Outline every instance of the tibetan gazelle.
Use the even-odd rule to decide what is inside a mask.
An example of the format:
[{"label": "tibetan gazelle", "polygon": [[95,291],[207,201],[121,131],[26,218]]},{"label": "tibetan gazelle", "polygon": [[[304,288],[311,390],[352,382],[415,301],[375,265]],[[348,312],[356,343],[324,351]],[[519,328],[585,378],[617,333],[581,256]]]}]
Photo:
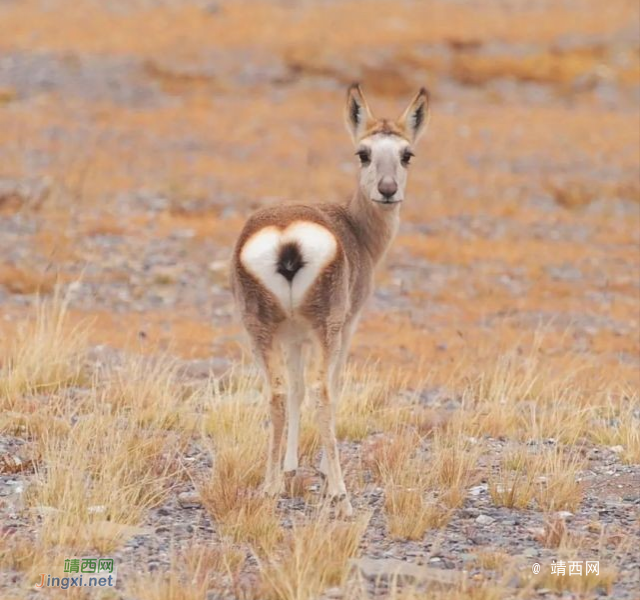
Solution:
[{"label": "tibetan gazelle", "polygon": [[[312,350],[306,382],[315,407],[323,452],[320,469],[326,477],[328,495],[335,504],[337,515],[350,516],[352,512],[340,465],[335,432],[335,406],[340,386],[340,376],[347,357],[350,340],[365,302],[372,292],[375,267],[383,257],[398,229],[400,207],[404,199],[408,167],[413,155],[412,148],[428,122],[428,94],[422,88],[398,120],[377,119],[373,116],[358,85],[352,85],[348,91],[345,114],[347,126],[355,144],[359,165],[358,186],[352,198],[344,204],[286,205],[262,209],[248,219],[235,248],[231,271],[232,287],[243,323],[250,337],[255,355],[265,375],[269,392],[271,427],[264,492],[275,496],[283,490],[284,472],[296,471],[298,464],[298,447],[301,405],[305,396],[305,371],[303,347],[310,346]],[[285,414],[287,418],[287,444],[283,463]]]}]

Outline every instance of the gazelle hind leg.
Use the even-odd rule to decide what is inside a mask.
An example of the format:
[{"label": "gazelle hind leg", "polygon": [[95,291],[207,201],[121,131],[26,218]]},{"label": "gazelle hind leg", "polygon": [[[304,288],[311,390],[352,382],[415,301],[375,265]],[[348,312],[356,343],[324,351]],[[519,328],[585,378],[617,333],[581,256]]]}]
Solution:
[{"label": "gazelle hind leg", "polygon": [[271,421],[264,490],[267,495],[275,496],[280,494],[283,490],[284,486],[282,467],[283,439],[285,420],[285,389],[284,372],[281,354],[274,346],[260,352],[267,385]]},{"label": "gazelle hind leg", "polygon": [[314,398],[317,414],[317,419],[323,451],[326,473],[326,488],[327,494],[335,504],[337,516],[352,516],[353,510],[348,497],[341,469],[335,432],[335,406],[332,400],[332,386],[331,377],[338,355],[339,346],[337,344],[334,348],[325,346],[320,349],[317,359],[317,365],[310,382],[310,390]]},{"label": "gazelle hind leg", "polygon": [[302,343],[291,343],[285,350],[284,355],[286,364],[288,388],[287,397],[287,442],[284,463],[284,472],[295,471],[298,467],[298,453],[300,426],[300,412],[305,393],[304,380],[304,362],[302,352]]}]

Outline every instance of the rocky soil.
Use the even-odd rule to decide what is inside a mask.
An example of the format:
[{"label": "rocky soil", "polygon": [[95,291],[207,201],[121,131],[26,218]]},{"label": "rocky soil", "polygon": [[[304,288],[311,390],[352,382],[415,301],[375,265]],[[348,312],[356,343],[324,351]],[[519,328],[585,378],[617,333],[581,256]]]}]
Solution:
[{"label": "rocky soil", "polygon": [[[367,8],[357,32],[347,25],[363,12],[363,2],[288,3],[118,2],[107,8],[90,1],[54,4],[43,0],[0,4],[0,22],[5,22],[0,68],[0,349],[9,345],[20,323],[32,313],[38,293],[50,296],[57,281],[71,292],[72,321],[92,320],[91,346],[94,360],[116,363],[124,350],[153,355],[168,351],[184,362],[184,380],[221,375],[241,357],[242,341],[227,283],[227,259],[244,218],[257,206],[294,201],[342,201],[351,191],[357,168],[341,120],[344,84],[359,78],[380,110],[397,111],[412,90],[426,83],[433,92],[432,120],[426,141],[418,148],[400,234],[383,269],[351,354],[357,364],[373,358],[406,372],[409,386],[433,409],[452,412],[458,408],[456,393],[445,387],[452,373],[469,359],[478,369],[493,362],[500,348],[528,348],[536,331],[546,331],[540,352],[549,363],[572,356],[597,365],[623,388],[638,390],[640,366],[640,87],[638,6],[624,1],[615,8],[596,1],[486,3],[435,2],[433,12],[412,2],[380,2],[373,16]],[[361,550],[365,559],[393,559],[425,567],[408,579],[430,578],[432,568],[467,573],[478,582],[492,573],[478,564],[478,552],[488,548],[548,569],[556,552],[543,543],[545,516],[539,511],[496,508],[490,500],[486,481],[478,481],[446,527],[415,542],[392,541],[386,533],[382,490],[371,483],[353,500],[357,509],[373,511]],[[640,465],[624,465],[618,447],[585,443],[584,498],[577,510],[555,516],[587,541],[578,560],[601,556],[600,566],[618,571],[612,591],[596,590],[595,595],[630,600],[640,595]],[[129,570],[164,570],[170,563],[173,544],[189,539],[217,540],[217,527],[199,503],[188,502],[194,484],[183,482],[114,553],[123,578]],[[0,467],[0,523],[5,536],[33,528],[33,518],[21,509],[33,470],[6,467]],[[24,439],[0,433],[0,456],[21,456]],[[195,471],[210,468],[210,456],[194,442],[185,457]],[[281,499],[282,522],[310,507],[300,498]],[[342,442],[347,469],[356,469],[363,451],[359,444]],[[382,598],[385,584],[366,561],[358,565]],[[21,575],[3,570],[0,589],[10,591]],[[576,593],[537,589],[539,598],[575,598]],[[495,457],[503,455],[507,439],[485,439]],[[249,556],[243,585],[251,586],[258,564]],[[343,598],[346,590],[332,589],[325,598]],[[531,444],[557,444],[549,438]]]}]

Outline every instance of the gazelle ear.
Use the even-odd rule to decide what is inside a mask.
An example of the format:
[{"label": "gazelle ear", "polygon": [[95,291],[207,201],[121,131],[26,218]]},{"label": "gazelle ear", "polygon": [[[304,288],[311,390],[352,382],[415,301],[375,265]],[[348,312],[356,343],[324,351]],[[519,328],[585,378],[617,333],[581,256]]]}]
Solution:
[{"label": "gazelle ear", "polygon": [[428,123],[430,114],[429,111],[429,94],[423,86],[411,102],[398,121],[398,125],[405,130],[408,136],[413,142],[417,141],[424,131]]},{"label": "gazelle ear", "polygon": [[345,110],[345,119],[347,128],[354,142],[357,142],[367,128],[367,124],[374,120],[374,118],[369,108],[359,84],[353,84],[348,88]]}]

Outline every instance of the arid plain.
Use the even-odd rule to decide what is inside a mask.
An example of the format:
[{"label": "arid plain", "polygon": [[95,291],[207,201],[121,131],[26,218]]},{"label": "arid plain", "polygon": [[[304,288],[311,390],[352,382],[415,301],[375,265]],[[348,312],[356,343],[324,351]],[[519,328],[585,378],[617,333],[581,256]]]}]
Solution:
[{"label": "arid plain", "polygon": [[[37,598],[365,600],[638,597],[640,589],[637,543],[640,527],[640,11],[636,1],[403,1],[235,2],[115,0],[11,0],[0,4],[0,591],[2,598]],[[266,439],[266,407],[235,316],[228,286],[228,260],[237,234],[251,209],[276,203],[341,201],[353,192],[358,164],[342,118],[345,88],[360,80],[376,114],[395,115],[422,84],[431,91],[431,122],[413,161],[400,232],[377,278],[377,288],[355,338],[337,425],[356,515],[352,521],[335,521],[322,500],[312,406],[307,406],[303,435],[303,467],[278,501],[260,495]],[[119,582],[113,591],[34,589],[41,572],[62,575],[64,557],[114,556]],[[552,560],[599,560],[599,575],[551,575]]]}]

